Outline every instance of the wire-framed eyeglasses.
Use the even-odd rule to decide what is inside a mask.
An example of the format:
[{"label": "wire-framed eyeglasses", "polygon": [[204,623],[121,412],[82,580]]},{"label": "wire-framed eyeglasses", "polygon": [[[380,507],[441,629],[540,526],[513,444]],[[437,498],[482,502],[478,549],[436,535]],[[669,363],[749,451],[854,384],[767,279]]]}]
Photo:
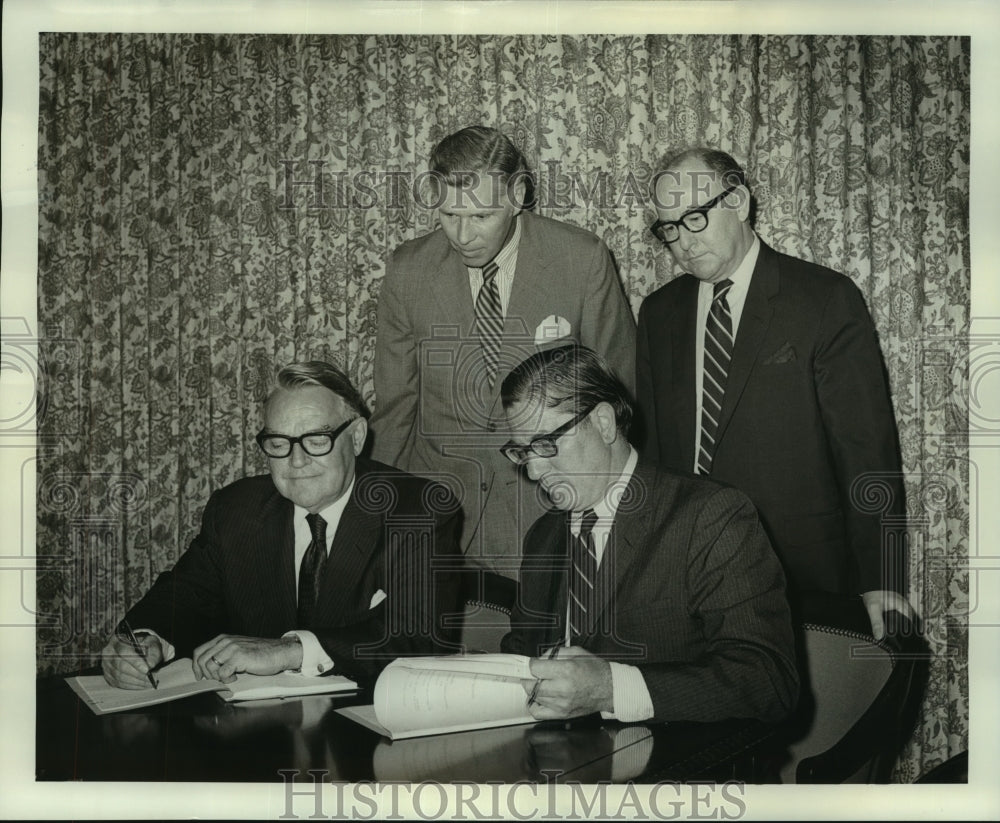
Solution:
[{"label": "wire-framed eyeglasses", "polygon": [[685,212],[677,221],[657,220],[649,228],[652,234],[663,243],[668,245],[676,241],[680,235],[681,225],[691,233],[698,233],[707,228],[709,221],[709,211],[714,208],[729,194],[739,186],[735,185],[727,188],[718,195],[700,206]]},{"label": "wire-framed eyeglasses", "polygon": [[358,418],[355,417],[343,423],[335,429],[307,432],[297,437],[274,433],[263,430],[255,436],[256,441],[260,448],[268,457],[282,459],[291,455],[294,446],[297,442],[305,454],[314,457],[323,456],[331,452],[338,436],[352,423]]},{"label": "wire-framed eyeglasses", "polygon": [[577,415],[547,434],[536,436],[526,444],[518,444],[511,441],[500,447],[501,453],[516,465],[523,465],[530,459],[534,457],[550,458],[558,455],[558,447],[557,440],[590,414],[591,408]]}]

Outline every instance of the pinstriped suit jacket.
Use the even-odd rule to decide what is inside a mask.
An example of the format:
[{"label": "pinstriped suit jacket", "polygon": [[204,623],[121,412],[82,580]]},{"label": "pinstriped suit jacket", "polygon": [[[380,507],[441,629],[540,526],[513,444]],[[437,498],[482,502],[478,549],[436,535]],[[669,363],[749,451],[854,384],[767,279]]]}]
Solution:
[{"label": "pinstriped suit jacket", "polygon": [[[376,462],[358,458],[355,486],[333,539],[321,589],[317,637],[335,664],[335,672],[364,679],[375,676],[394,656],[443,652],[450,635],[442,629],[442,615],[459,611],[456,573],[443,571],[461,562],[456,539],[460,514],[457,502],[443,487]],[[195,647],[222,632],[273,639],[296,627],[297,603],[294,562],[293,503],[280,495],[268,474],[240,480],[214,493],[206,506],[200,532],[172,569],[161,574],[149,592],[127,614],[132,625],[150,628],[175,645],[179,656],[188,656]],[[388,597],[374,608],[369,605],[380,588]]]},{"label": "pinstriped suit jacket", "polygon": [[[595,582],[599,600],[581,647],[610,660],[638,666],[651,695],[656,720],[712,721],[732,717],[750,717],[777,721],[794,707],[798,688],[791,621],[785,594],[783,573],[749,500],[741,492],[701,478],[670,473],[640,461],[621,502]],[[536,521],[526,537],[519,600],[512,614],[512,630],[503,641],[504,651],[533,655],[563,640],[567,583],[569,516],[554,510]]]}]

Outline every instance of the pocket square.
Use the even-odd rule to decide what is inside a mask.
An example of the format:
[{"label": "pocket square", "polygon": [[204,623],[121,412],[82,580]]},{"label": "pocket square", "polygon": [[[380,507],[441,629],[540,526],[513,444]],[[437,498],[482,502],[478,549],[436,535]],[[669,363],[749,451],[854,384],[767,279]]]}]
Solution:
[{"label": "pocket square", "polygon": [[785,342],[782,346],[763,361],[763,365],[773,365],[789,363],[796,361],[796,354],[794,348],[789,342]]},{"label": "pocket square", "polygon": [[536,347],[544,346],[555,341],[569,336],[572,330],[569,322],[564,317],[553,315],[549,315],[535,328],[534,341]]},{"label": "pocket square", "polygon": [[381,603],[387,596],[384,590],[378,589],[373,595],[370,602],[369,609],[373,609]]}]

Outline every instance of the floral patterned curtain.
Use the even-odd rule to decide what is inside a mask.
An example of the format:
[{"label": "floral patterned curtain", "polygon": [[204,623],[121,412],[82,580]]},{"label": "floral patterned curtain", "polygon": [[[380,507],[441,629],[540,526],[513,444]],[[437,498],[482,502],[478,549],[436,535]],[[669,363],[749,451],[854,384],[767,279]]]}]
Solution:
[{"label": "floral patterned curtain", "polygon": [[445,134],[475,122],[499,126],[519,144],[539,174],[539,211],[597,231],[613,250],[632,306],[675,274],[668,254],[648,236],[648,179],[667,148],[694,143],[717,144],[745,163],[758,201],[757,229],[775,247],[845,272],[862,287],[880,334],[901,435],[910,520],[912,593],[935,653],[921,726],[897,768],[897,778],[907,781],[968,745],[968,479],[965,341],[969,326],[969,40],[957,37],[793,36],[331,36],[42,33],[41,38],[39,152],[39,321],[42,337],[38,494],[38,670],[59,672],[94,661],[116,617],[140,596],[196,533],[200,512],[212,489],[264,468],[251,439],[260,426],[259,403],[276,366],[314,356],[340,361],[373,404],[372,366],[377,300],[386,254],[399,243],[433,228],[434,213],[421,205],[419,178],[433,144]]}]

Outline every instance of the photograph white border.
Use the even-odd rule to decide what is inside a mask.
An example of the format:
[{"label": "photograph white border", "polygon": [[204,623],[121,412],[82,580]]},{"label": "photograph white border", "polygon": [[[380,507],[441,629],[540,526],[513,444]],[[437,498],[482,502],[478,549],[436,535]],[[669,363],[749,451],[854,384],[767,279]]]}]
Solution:
[{"label": "photograph white border", "polygon": [[[8,0],[3,5],[3,67],[2,171],[3,235],[0,310],[6,334],[25,318],[31,333],[36,335],[37,197],[38,31],[83,31],[244,32],[391,33],[436,34],[471,33],[702,33],[966,35],[972,37],[970,210],[973,333],[1000,336],[1000,237],[995,180],[1000,179],[1000,153],[997,149],[996,80],[1000,75],[1000,3],[873,0],[820,3],[737,0],[637,0],[630,2],[523,0],[312,2],[250,2],[246,0],[114,0]],[[983,561],[974,576],[978,592],[975,626],[970,629],[970,769],[968,786],[872,786],[858,787],[746,786],[746,819],[997,819],[1000,815],[1000,788],[995,774],[1000,746],[998,655],[1000,644],[1000,562],[997,493],[1000,488],[1000,436],[970,443],[970,456],[980,479],[978,498],[972,498],[970,554]],[[17,573],[0,577],[0,818],[279,818],[286,809],[285,789],[279,784],[34,783],[34,631],[14,627],[10,610],[20,602],[4,596]],[[0,572],[9,558],[34,554],[34,500],[20,500],[21,488],[35,489],[30,446],[0,441]],[[0,415],[35,387],[4,371]],[[979,398],[1000,422],[1000,372],[983,378],[987,394]],[[313,805],[295,802],[300,818],[314,813]],[[337,811],[332,795],[324,808],[329,816]]]}]

